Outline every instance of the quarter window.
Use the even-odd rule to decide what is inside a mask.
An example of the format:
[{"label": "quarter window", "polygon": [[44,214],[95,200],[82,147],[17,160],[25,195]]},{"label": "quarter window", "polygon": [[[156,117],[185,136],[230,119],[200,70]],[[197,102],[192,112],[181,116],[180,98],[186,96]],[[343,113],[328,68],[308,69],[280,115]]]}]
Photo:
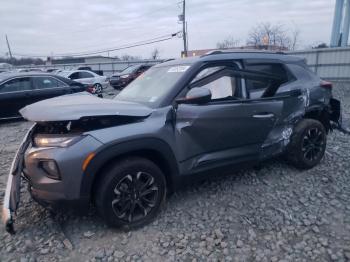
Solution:
[{"label": "quarter window", "polygon": [[30,79],[29,77],[26,77],[22,78],[18,78],[10,80],[6,82],[0,86],[0,93],[11,92],[22,91],[31,90],[31,86]]}]

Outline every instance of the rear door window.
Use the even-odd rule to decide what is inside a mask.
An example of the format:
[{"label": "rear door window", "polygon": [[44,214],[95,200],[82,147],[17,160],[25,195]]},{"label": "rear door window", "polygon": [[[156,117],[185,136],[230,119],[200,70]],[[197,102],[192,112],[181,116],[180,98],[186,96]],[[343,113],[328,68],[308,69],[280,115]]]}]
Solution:
[{"label": "rear door window", "polygon": [[75,72],[73,73],[68,77],[73,80],[78,79],[80,78],[79,73],[80,72]]},{"label": "rear door window", "polygon": [[79,72],[79,78],[93,78],[94,77],[91,73],[87,72]]},{"label": "rear door window", "polygon": [[8,81],[4,83],[0,86],[0,93],[14,92],[25,91],[31,90],[31,85],[30,78],[28,77],[24,77],[20,78],[16,78]]},{"label": "rear door window", "polygon": [[[276,76],[283,79],[285,83],[288,82],[293,81],[294,79],[293,75],[284,67],[284,65],[277,63],[258,63],[254,64],[246,64],[245,69],[251,71],[255,71],[263,73],[267,73],[267,74]],[[249,97],[254,99],[256,98],[260,98],[261,96],[264,92],[270,85],[269,81],[261,79],[261,80],[250,79],[246,79],[246,86]]]},{"label": "rear door window", "polygon": [[62,82],[57,80],[57,79],[50,77],[33,77],[33,83],[34,89],[47,89],[52,88],[63,87],[65,86]]}]

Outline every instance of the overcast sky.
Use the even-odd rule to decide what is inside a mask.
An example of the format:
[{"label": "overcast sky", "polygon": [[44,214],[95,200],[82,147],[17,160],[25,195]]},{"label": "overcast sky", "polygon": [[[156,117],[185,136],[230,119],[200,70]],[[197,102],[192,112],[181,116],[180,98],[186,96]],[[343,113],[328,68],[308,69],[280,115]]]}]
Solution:
[{"label": "overcast sky", "polygon": [[[23,1],[17,0],[1,0],[0,9],[0,56],[4,56],[7,51],[5,37],[7,33],[13,53],[44,55],[91,51],[119,46],[170,34],[181,30],[177,15],[181,13],[181,4],[175,0],[137,0],[133,1],[121,0],[27,0]],[[323,42],[329,43],[335,0],[186,0],[187,7],[186,11],[188,23],[189,49],[202,49],[215,48],[217,42],[229,36],[239,39],[245,44],[250,29],[255,25],[262,22],[281,23],[285,24],[287,28],[300,30],[300,41],[299,46],[302,48],[316,43]],[[169,57],[178,57],[183,47],[182,39],[175,38],[168,41],[121,51],[110,52],[110,56],[128,54],[149,58],[153,49],[157,47],[162,58]]]}]

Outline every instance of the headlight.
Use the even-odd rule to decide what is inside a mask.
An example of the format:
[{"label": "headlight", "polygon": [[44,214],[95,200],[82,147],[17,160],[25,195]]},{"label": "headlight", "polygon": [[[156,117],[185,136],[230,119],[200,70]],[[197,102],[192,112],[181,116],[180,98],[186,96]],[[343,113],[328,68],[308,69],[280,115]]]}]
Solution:
[{"label": "headlight", "polygon": [[129,76],[129,74],[124,75],[120,76],[120,78],[128,78]]},{"label": "headlight", "polygon": [[34,139],[34,146],[37,147],[67,147],[72,145],[76,143],[84,137],[82,136],[75,136],[69,135],[65,136],[65,135],[60,136],[44,135],[37,135]]}]

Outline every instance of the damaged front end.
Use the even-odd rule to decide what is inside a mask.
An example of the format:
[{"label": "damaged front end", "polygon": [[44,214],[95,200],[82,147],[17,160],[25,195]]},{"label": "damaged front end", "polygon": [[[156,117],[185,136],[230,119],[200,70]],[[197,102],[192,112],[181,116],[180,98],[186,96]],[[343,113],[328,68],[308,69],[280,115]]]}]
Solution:
[{"label": "damaged front end", "polygon": [[6,227],[6,231],[12,234],[14,233],[14,229],[13,225],[14,219],[14,215],[17,209],[20,198],[20,192],[21,176],[23,168],[24,162],[24,155],[27,149],[32,141],[32,135],[35,129],[35,125],[33,125],[26,134],[18,150],[17,151],[12,163],[11,166],[8,178],[5,194],[3,205],[2,216],[3,221]]},{"label": "damaged front end", "polygon": [[[128,124],[142,121],[150,115],[153,110],[139,104],[100,99],[88,94],[76,94],[68,96],[63,96],[38,102],[23,108],[20,112],[24,118],[35,123],[26,134],[15,156],[10,169],[3,205],[2,216],[7,232],[14,233],[14,219],[20,199],[21,176],[28,181],[29,191],[35,200],[50,203],[61,200],[68,195],[68,200],[75,200],[79,198],[80,176],[71,176],[71,174],[83,173],[83,166],[84,160],[101,146],[102,142],[90,135],[90,131]],[[69,185],[75,189],[68,192],[64,191]],[[74,157],[74,166],[70,163]]]}]

